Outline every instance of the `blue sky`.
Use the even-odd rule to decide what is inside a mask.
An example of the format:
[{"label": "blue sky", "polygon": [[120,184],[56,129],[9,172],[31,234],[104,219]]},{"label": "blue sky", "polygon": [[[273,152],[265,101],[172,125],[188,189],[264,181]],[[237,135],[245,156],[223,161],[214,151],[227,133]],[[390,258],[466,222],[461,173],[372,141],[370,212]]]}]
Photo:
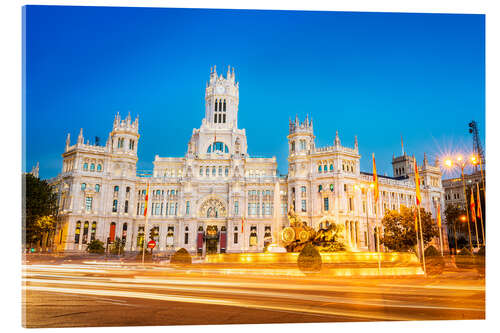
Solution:
[{"label": "blue sky", "polygon": [[375,151],[378,173],[392,175],[391,155],[401,153],[401,134],[407,152],[416,156],[420,164],[426,151],[432,163],[435,156],[454,149],[472,151],[472,139],[466,124],[473,119],[478,122],[483,146],[485,123],[485,65],[484,15],[472,15],[225,10],[43,6],[27,6],[24,17],[26,37],[25,171],[40,161],[40,178],[54,177],[61,171],[66,135],[70,132],[73,145],[81,127],[87,140],[99,136],[105,143],[117,110],[124,116],[129,112],[140,117],[139,169],[151,169],[154,156],[184,156],[192,129],[199,127],[204,116],[204,91],[211,65],[225,72],[228,64],[235,68],[236,78],[240,83],[239,127],[246,128],[250,156],[277,156],[279,172],[287,173],[287,149],[288,119],[297,115],[303,120],[307,113],[313,119],[317,146],[331,145],[338,129],[342,145],[354,146],[354,135],[358,136],[362,170],[371,172],[371,153]]}]

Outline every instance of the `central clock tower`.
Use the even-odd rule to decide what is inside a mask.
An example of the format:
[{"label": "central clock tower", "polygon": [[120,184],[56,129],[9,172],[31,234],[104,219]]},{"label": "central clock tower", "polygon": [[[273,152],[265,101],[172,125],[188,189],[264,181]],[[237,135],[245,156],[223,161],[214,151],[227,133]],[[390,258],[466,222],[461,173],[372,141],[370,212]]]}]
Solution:
[{"label": "central clock tower", "polygon": [[238,117],[239,90],[239,86],[238,82],[235,82],[235,75],[234,68],[228,68],[226,77],[217,74],[215,65],[210,72],[210,80],[207,84],[205,95],[205,116],[204,123],[210,127],[215,128],[222,128],[237,129],[238,127],[237,121]]}]

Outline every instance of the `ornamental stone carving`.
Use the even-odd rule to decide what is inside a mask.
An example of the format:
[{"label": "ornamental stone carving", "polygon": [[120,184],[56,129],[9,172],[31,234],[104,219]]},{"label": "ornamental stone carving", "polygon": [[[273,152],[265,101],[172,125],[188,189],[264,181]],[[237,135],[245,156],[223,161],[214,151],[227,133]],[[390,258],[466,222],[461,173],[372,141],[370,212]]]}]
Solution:
[{"label": "ornamental stone carving", "polygon": [[227,215],[227,211],[224,203],[218,198],[214,197],[210,197],[204,201],[200,207],[199,212],[199,217],[204,218],[217,218],[226,217]]}]

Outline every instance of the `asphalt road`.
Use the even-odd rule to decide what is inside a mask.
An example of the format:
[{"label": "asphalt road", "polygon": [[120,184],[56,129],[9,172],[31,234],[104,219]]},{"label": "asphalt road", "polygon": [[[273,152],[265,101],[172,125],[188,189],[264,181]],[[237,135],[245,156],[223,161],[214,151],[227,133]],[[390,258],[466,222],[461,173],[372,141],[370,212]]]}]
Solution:
[{"label": "asphalt road", "polygon": [[485,319],[485,280],[469,272],[455,272],[433,277],[378,278],[332,277],[321,275],[305,275],[295,269],[268,269],[232,267],[218,268],[194,265],[189,268],[160,267],[103,263],[76,264],[32,264],[23,266],[23,318],[25,327],[71,327],[228,324],[273,323],[408,320]]}]

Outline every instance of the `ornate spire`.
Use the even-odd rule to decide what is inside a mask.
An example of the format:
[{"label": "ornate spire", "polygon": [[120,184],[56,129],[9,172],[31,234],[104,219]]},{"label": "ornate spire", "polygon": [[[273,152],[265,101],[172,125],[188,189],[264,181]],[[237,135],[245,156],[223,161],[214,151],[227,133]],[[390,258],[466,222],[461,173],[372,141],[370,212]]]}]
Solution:
[{"label": "ornate spire", "polygon": [[81,127],[80,131],[77,141],[77,143],[82,144],[84,143],[83,133],[83,129]]},{"label": "ornate spire", "polygon": [[69,148],[70,144],[70,133],[67,134],[66,145],[66,152]]},{"label": "ornate spire", "polygon": [[336,134],[335,140],[334,143],[336,147],[337,145],[337,147],[341,145],[341,143],[338,135],[338,131],[337,129]]},{"label": "ornate spire", "polygon": [[358,149],[358,144],[357,135],[355,135],[355,141],[354,146],[357,151]]},{"label": "ornate spire", "polygon": [[426,166],[428,165],[428,161],[425,151],[424,154],[423,165]]}]

